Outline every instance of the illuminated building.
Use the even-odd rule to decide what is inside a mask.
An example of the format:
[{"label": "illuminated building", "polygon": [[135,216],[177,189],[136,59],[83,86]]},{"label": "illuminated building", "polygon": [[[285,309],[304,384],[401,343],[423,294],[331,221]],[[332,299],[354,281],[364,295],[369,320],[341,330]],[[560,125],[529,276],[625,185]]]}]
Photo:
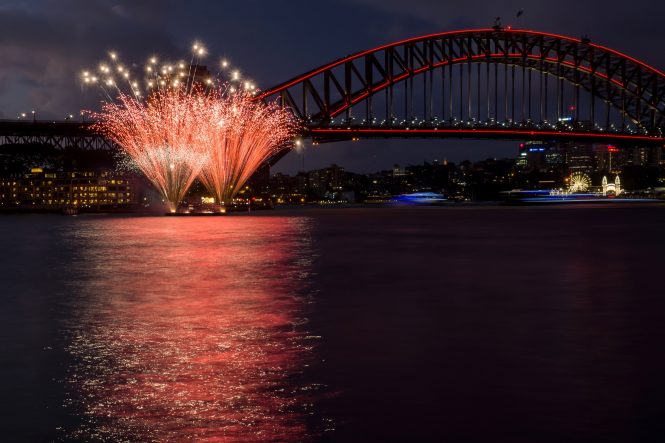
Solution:
[{"label": "illuminated building", "polygon": [[594,167],[594,155],[592,145],[585,143],[566,143],[565,148],[567,155],[567,164],[569,169],[573,171],[591,171]]},{"label": "illuminated building", "polygon": [[520,144],[520,151],[516,163],[519,168],[530,170],[540,170],[545,169],[546,165],[545,159],[546,159],[545,153],[547,149],[547,145],[543,142],[532,141]]},{"label": "illuminated building", "polygon": [[619,196],[622,192],[620,177],[617,175],[615,178],[614,183],[608,183],[607,175],[602,178],[602,189],[603,195],[612,195]]},{"label": "illuminated building", "polygon": [[540,141],[530,141],[520,144],[518,156],[516,160],[516,166],[523,170],[540,171],[556,169],[564,167],[566,162],[566,152],[558,145]]},{"label": "illuminated building", "polygon": [[308,180],[310,188],[317,196],[322,197],[329,193],[337,193],[343,191],[344,173],[344,168],[334,164],[327,168],[319,170],[310,171]]},{"label": "illuminated building", "polygon": [[607,171],[612,172],[620,169],[624,163],[622,154],[620,149],[613,145],[594,145],[593,150],[596,160],[596,169],[599,171]]},{"label": "illuminated building", "polygon": [[638,165],[654,165],[660,157],[656,154],[662,149],[646,148],[622,149],[610,144],[596,144],[572,142],[564,142],[550,143],[538,141],[530,141],[525,143],[521,143],[518,156],[516,160],[516,166],[523,171],[560,171],[566,174],[574,172],[605,172],[616,173],[629,163],[632,154],[632,163]]},{"label": "illuminated building", "polygon": [[637,166],[659,166],[665,164],[665,159],[662,152],[663,148],[661,147],[639,147],[632,150],[632,163]]},{"label": "illuminated building", "polygon": [[528,164],[527,153],[528,152],[524,151],[519,153],[517,158],[516,159],[515,163],[518,168],[522,169],[526,169],[526,168]]},{"label": "illuminated building", "polygon": [[554,146],[549,146],[545,154],[545,161],[548,168],[552,169],[564,167],[566,163],[566,155],[565,151],[560,146],[556,145]]},{"label": "illuminated building", "polygon": [[407,171],[399,166],[400,165],[396,164],[393,167],[392,174],[393,172],[393,177],[403,177],[408,175]]},{"label": "illuminated building", "polygon": [[40,168],[34,168],[19,178],[0,178],[0,208],[9,209],[44,210],[56,210],[66,208],[74,208],[93,211],[122,207],[126,208],[137,203],[137,185],[134,179],[122,176],[113,175],[110,171],[47,172]]}]

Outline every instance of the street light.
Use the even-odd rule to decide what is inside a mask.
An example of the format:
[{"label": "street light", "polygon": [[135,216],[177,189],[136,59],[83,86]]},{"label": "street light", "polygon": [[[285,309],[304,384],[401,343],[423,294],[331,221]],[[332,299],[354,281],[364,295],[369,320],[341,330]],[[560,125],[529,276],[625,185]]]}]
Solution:
[{"label": "street light", "polygon": [[302,140],[299,138],[297,139],[296,139],[294,143],[296,151],[297,152],[299,151],[302,156],[302,172],[305,172],[305,150],[300,148],[304,148]]}]

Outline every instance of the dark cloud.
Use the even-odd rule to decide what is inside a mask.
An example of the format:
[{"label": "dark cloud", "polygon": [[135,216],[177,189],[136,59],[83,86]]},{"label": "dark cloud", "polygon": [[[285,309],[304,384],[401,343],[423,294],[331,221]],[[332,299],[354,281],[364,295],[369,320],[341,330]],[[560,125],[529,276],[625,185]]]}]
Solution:
[{"label": "dark cloud", "polygon": [[[95,66],[105,51],[118,45],[130,57],[145,56],[142,44],[169,51],[173,50],[170,34],[153,23],[132,18],[131,9],[124,5],[89,1],[64,0],[21,3],[0,7],[0,59],[4,60],[0,67],[0,85],[4,86],[0,93],[0,105],[5,115],[15,115],[35,108],[43,118],[59,118],[70,113],[78,113],[78,109],[98,106],[99,99],[96,93],[82,93],[78,78],[81,69],[87,66]],[[118,8],[122,8],[127,16],[117,14]]]},{"label": "dark cloud", "polygon": [[[661,24],[665,13],[665,2],[654,1],[620,2],[615,0],[601,1],[560,0],[556,1],[535,1],[511,0],[499,2],[492,0],[477,0],[465,2],[447,1],[411,0],[407,2],[400,0],[351,0],[355,4],[363,4],[387,13],[424,20],[432,24],[438,30],[465,27],[487,27],[493,24],[495,17],[500,16],[504,25],[512,25],[516,28],[533,29],[574,36],[588,35],[595,42],[644,58],[652,64],[662,67],[665,63],[665,53],[655,50],[665,42],[665,27]],[[521,10],[525,12],[518,18],[516,13]]]},{"label": "dark cloud", "polygon": [[[141,61],[154,52],[176,58],[186,53],[192,40],[199,38],[206,42],[212,54],[228,57],[263,86],[267,87],[344,55],[402,38],[446,30],[491,26],[495,17],[502,16],[504,24],[577,36],[588,35],[596,42],[626,52],[660,68],[665,68],[665,28],[661,22],[665,14],[665,2],[653,1],[627,4],[615,0],[582,2],[568,0],[540,2],[477,0],[470,2],[422,0],[333,0],[322,2],[291,0],[273,1],[137,0],[5,0],[0,6],[0,114],[10,118],[21,112],[37,109],[40,115],[55,118],[98,106],[100,96],[91,91],[83,91],[76,77],[84,67],[95,66],[108,49],[117,49],[125,60]],[[324,146],[307,154],[307,167],[321,166],[334,160],[350,169],[366,170],[389,166],[394,162],[415,162],[427,158],[473,158],[511,153],[512,144],[503,142],[421,141],[361,142]],[[295,154],[283,159],[280,169],[294,170],[302,161]],[[522,17],[516,18],[518,10],[524,10]]]}]

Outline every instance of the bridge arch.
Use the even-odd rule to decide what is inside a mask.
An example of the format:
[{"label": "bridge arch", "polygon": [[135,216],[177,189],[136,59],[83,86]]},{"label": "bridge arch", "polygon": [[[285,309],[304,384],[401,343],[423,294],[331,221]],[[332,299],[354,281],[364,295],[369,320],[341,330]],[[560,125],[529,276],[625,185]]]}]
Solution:
[{"label": "bridge arch", "polygon": [[446,32],[408,39],[354,54],[310,71],[263,92],[260,97],[265,100],[277,100],[303,121],[304,134],[320,140],[377,136],[394,137],[450,136],[467,137],[535,137],[570,138],[627,143],[663,143],[665,131],[665,73],[627,55],[582,39],[541,32],[494,27],[486,29]]}]

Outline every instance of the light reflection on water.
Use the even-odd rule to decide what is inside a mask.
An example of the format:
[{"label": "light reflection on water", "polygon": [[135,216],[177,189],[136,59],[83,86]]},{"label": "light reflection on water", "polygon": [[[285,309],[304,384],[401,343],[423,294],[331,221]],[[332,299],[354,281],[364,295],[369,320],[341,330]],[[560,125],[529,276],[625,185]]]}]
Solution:
[{"label": "light reflection on water", "polygon": [[70,235],[79,252],[73,265],[79,277],[69,285],[77,296],[70,328],[72,339],[69,350],[77,362],[70,374],[72,393],[69,406],[79,410],[85,418],[81,426],[68,433],[67,438],[82,440],[169,441],[187,439],[202,441],[306,441],[314,431],[307,425],[317,386],[303,381],[298,377],[311,361],[312,349],[319,338],[307,335],[306,306],[308,302],[306,282],[313,258],[309,238],[310,221],[306,218],[260,217],[232,217],[224,218],[110,218],[106,220],[82,221]]}]

